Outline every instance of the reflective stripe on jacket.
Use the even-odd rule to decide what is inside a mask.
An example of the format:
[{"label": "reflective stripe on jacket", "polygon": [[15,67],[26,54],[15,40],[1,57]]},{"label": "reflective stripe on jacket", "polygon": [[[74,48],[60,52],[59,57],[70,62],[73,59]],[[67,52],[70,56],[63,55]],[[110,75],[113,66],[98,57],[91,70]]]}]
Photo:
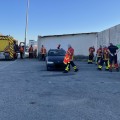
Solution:
[{"label": "reflective stripe on jacket", "polygon": [[67,53],[68,53],[70,57],[70,61],[74,60],[73,59],[74,53],[74,49],[72,47],[68,49]]},{"label": "reflective stripe on jacket", "polygon": [[102,57],[102,48],[99,48],[97,51],[97,57]]},{"label": "reflective stripe on jacket", "polygon": [[70,58],[69,54],[65,53],[67,54],[65,55],[63,63],[66,64],[70,62]]},{"label": "reflective stripe on jacket", "polygon": [[104,47],[106,48],[103,48],[103,56],[104,60],[108,60],[109,58],[109,53],[108,48]]}]

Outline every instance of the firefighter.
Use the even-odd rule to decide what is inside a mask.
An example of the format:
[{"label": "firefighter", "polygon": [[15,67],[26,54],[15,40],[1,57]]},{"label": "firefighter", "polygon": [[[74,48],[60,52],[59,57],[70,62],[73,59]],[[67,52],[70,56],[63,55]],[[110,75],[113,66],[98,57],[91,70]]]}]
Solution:
[{"label": "firefighter", "polygon": [[65,64],[65,68],[64,73],[67,73],[69,71],[70,65],[70,56],[68,52],[66,52],[63,63]]},{"label": "firefighter", "polygon": [[103,50],[101,44],[97,51],[97,63],[96,63],[98,66],[98,70],[102,70],[103,58]]},{"label": "firefighter", "polygon": [[97,57],[96,64],[98,64],[98,62],[102,55],[102,50],[103,52],[101,44],[100,46],[97,50],[96,57]]},{"label": "firefighter", "polygon": [[41,52],[40,52],[42,56],[41,55],[42,59],[43,60],[45,61],[46,49],[42,44]]},{"label": "firefighter", "polygon": [[105,62],[105,70],[108,71],[109,69],[109,51],[106,45],[105,47],[104,45],[101,57],[99,60],[98,65],[98,69],[101,70],[102,70],[102,68]]},{"label": "firefighter", "polygon": [[[75,72],[79,71],[78,70],[77,66],[74,64],[73,59],[74,54],[74,50],[70,44],[68,46],[68,49],[66,53],[66,56],[69,56],[69,61],[70,61],[66,67],[64,73],[66,73],[70,70],[70,66],[71,64]],[[68,69],[68,67],[69,67],[69,68]]]},{"label": "firefighter", "polygon": [[105,69],[106,71],[109,70],[109,50],[107,46],[104,46],[103,49],[103,65],[105,62]]},{"label": "firefighter", "polygon": [[32,44],[29,49],[29,58],[33,58],[33,49]]},{"label": "firefighter", "polygon": [[34,52],[34,58],[37,58],[37,49],[35,49]]},{"label": "firefighter", "polygon": [[94,46],[93,46],[89,48],[89,55],[88,64],[92,64],[93,62],[94,54],[95,50]]},{"label": "firefighter", "polygon": [[60,49],[61,45],[59,44],[58,43],[57,49]]},{"label": "firefighter", "polygon": [[112,72],[112,65],[114,61],[114,66],[117,72],[118,70],[119,72],[119,68],[117,60],[117,56],[118,50],[119,48],[111,43],[110,44],[109,48],[108,46],[109,52],[110,56],[109,54],[110,62],[110,66],[109,71]]},{"label": "firefighter", "polygon": [[24,47],[20,45],[19,49],[20,53],[20,58],[23,59],[24,49]]},{"label": "firefighter", "polygon": [[14,48],[13,46],[14,50],[14,59],[18,59],[17,58],[18,46],[15,40],[14,43]]}]

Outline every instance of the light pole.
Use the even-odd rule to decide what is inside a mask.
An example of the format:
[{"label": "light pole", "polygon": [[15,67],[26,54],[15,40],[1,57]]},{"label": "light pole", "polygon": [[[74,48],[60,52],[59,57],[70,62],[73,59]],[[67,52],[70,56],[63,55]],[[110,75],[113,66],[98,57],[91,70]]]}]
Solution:
[{"label": "light pole", "polygon": [[29,4],[29,0],[27,0],[27,4],[26,15],[26,22],[25,31],[25,35],[24,48],[24,56],[25,58],[26,45],[27,34],[28,26],[28,16]]}]

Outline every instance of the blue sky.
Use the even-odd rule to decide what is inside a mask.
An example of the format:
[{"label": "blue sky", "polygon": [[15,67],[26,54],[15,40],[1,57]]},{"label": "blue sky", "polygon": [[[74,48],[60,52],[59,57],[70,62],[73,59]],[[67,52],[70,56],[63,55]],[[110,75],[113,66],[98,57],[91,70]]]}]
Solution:
[{"label": "blue sky", "polygon": [[[120,8],[120,0],[30,0],[29,14],[28,25],[28,31],[27,40],[32,39],[37,40],[37,36],[40,35],[47,35],[62,34],[79,33],[94,32],[98,32],[113,26],[120,24],[120,12],[119,14]],[[26,14],[27,0],[0,0],[0,33],[1,33],[5,35],[10,35],[19,40],[20,41],[24,41],[25,27],[25,18]]]}]

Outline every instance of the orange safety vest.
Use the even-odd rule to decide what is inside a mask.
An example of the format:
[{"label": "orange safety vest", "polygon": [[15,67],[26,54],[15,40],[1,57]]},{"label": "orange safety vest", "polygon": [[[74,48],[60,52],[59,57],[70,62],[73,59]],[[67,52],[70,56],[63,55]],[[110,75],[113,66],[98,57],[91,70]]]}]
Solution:
[{"label": "orange safety vest", "polygon": [[70,62],[70,56],[67,52],[66,55],[65,55],[63,63],[66,64]]},{"label": "orange safety vest", "polygon": [[46,50],[43,46],[41,49],[41,54],[46,54]]},{"label": "orange safety vest", "polygon": [[68,53],[70,57],[70,61],[72,61],[73,60],[74,50],[72,47],[68,49],[67,53]]},{"label": "orange safety vest", "polygon": [[32,51],[33,53],[33,48],[31,46],[29,49],[30,54]]},{"label": "orange safety vest", "polygon": [[108,60],[109,58],[109,52],[107,47],[103,48],[103,56],[104,60]]},{"label": "orange safety vest", "polygon": [[99,48],[97,51],[97,56],[100,57],[102,56],[102,48]]},{"label": "orange safety vest", "polygon": [[89,54],[92,55],[93,55],[94,51],[95,53],[95,48],[91,47],[89,49]]},{"label": "orange safety vest", "polygon": [[20,52],[24,52],[24,51],[23,47],[20,47]]}]

